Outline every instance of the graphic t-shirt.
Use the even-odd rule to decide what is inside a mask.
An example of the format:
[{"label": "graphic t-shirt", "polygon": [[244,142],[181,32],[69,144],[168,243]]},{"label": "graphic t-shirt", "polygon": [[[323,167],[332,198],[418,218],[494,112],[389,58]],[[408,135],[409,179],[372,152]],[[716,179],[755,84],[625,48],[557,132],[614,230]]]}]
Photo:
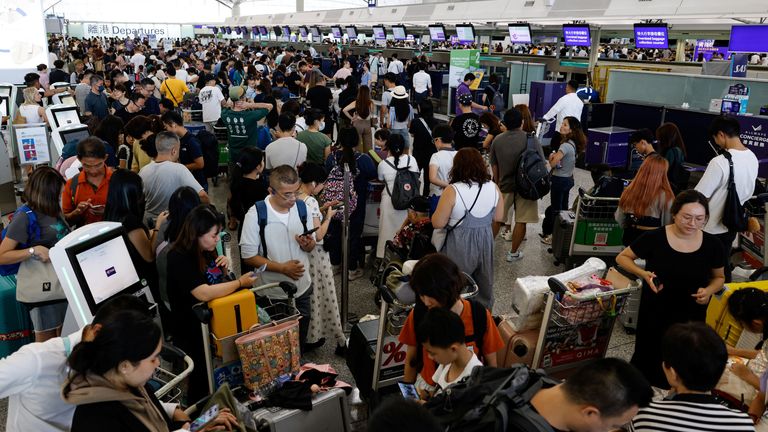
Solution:
[{"label": "graphic t-shirt", "polygon": [[455,118],[451,124],[455,136],[454,137],[455,149],[458,150],[466,147],[479,148],[480,143],[479,138],[479,133],[481,128],[478,115],[472,112],[467,113],[463,113]]}]

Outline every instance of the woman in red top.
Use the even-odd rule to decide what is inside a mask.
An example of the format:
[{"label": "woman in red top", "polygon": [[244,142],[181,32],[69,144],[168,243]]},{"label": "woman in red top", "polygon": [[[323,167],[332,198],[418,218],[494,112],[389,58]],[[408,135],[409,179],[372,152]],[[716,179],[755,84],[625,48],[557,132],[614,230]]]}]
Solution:
[{"label": "woman in red top", "polygon": [[473,306],[471,301],[461,299],[460,294],[465,284],[464,276],[457,266],[448,256],[441,254],[430,254],[421,259],[414,268],[411,276],[410,283],[417,295],[416,307],[409,314],[399,336],[399,341],[407,346],[405,365],[404,382],[413,382],[422,397],[434,389],[433,375],[437,366],[428,356],[427,352],[418,346],[416,333],[417,317],[424,317],[427,308],[446,307],[461,317],[464,324],[467,343],[486,366],[497,366],[496,353],[505,346],[490,312],[483,307],[486,322],[485,331],[481,338],[482,342],[477,344],[472,309],[477,310],[478,306]]}]

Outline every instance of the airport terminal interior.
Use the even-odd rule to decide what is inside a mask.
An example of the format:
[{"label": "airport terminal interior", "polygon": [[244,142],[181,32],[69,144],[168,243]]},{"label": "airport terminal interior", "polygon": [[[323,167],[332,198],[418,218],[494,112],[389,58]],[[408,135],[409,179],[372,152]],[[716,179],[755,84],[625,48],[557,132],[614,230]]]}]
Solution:
[{"label": "airport terminal interior", "polygon": [[62,0],[3,0],[0,17],[0,431],[321,431],[325,432],[380,431],[768,431],[768,249],[768,2],[692,0],[192,0],[185,2]]}]

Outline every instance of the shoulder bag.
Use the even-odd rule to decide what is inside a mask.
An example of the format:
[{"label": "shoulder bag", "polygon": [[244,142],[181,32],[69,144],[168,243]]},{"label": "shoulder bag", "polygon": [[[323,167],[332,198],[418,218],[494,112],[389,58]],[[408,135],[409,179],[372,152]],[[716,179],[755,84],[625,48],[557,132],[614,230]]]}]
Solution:
[{"label": "shoulder bag", "polygon": [[53,266],[51,262],[45,263],[34,258],[31,258],[21,263],[17,276],[16,298],[18,302],[30,304],[41,303],[62,300],[66,298],[61,284],[56,274]]},{"label": "shoulder bag", "polygon": [[727,187],[727,196],[724,205],[722,220],[723,225],[730,231],[737,232],[742,232],[747,230],[748,220],[746,211],[739,198],[734,179],[734,168],[731,154],[727,150],[723,154],[729,165],[729,175]]}]

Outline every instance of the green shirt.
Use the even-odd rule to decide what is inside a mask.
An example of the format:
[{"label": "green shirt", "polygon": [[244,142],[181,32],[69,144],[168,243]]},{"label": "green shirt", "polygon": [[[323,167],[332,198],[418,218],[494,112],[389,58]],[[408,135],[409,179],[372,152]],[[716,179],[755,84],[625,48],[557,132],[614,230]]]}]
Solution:
[{"label": "green shirt", "polygon": [[230,109],[223,109],[221,117],[228,130],[228,144],[230,161],[235,164],[239,159],[241,150],[248,147],[257,147],[258,129],[258,121],[265,117],[269,111],[264,109],[237,111]]},{"label": "green shirt", "polygon": [[306,130],[297,134],[296,139],[306,145],[307,149],[307,162],[319,164],[324,164],[324,150],[332,144],[332,140],[326,135],[321,132]]}]

